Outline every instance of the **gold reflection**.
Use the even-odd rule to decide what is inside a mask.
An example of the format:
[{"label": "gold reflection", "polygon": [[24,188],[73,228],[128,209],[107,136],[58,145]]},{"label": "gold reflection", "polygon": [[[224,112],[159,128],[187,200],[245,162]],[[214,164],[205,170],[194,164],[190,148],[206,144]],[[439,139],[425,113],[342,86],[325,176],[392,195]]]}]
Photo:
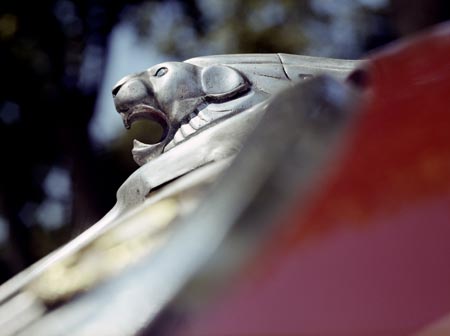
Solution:
[{"label": "gold reflection", "polygon": [[171,224],[180,212],[180,204],[176,198],[167,198],[144,208],[127,218],[92,242],[77,253],[53,265],[28,287],[32,292],[47,303],[55,303],[67,300],[76,294],[86,291],[107,278],[112,276],[137,261],[143,256],[155,251],[166,241],[169,236]]}]

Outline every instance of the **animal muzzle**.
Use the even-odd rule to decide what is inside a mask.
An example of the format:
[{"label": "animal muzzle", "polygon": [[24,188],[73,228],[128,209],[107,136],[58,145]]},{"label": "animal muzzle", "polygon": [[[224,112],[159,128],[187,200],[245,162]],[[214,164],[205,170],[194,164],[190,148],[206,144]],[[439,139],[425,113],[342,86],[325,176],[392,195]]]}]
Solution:
[{"label": "animal muzzle", "polygon": [[165,129],[168,125],[167,117],[161,109],[160,109],[152,91],[151,87],[138,77],[129,76],[118,82],[112,91],[115,106],[117,111],[122,117],[125,127],[128,129],[134,121],[142,119],[148,119],[158,122]]}]

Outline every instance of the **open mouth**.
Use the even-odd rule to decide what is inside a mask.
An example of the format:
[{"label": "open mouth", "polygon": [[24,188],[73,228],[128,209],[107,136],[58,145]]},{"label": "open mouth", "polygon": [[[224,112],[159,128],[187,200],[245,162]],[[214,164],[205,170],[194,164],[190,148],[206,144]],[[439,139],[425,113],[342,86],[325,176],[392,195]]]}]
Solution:
[{"label": "open mouth", "polygon": [[147,144],[138,140],[134,139],[132,153],[134,160],[140,165],[144,164],[187,139],[199,129],[208,124],[211,120],[207,115],[203,115],[197,111],[191,113],[178,125],[171,124],[165,113],[158,109],[149,105],[143,104],[139,104],[131,108],[131,112],[122,112],[121,114],[125,128],[130,129],[134,122],[145,120],[149,120],[158,124],[162,129],[162,134],[160,138],[157,142],[151,144]]},{"label": "open mouth", "polygon": [[125,128],[130,129],[133,124],[137,121],[145,120],[149,120],[158,124],[162,129],[162,134],[160,138],[156,143],[150,144],[146,144],[135,139],[133,145],[132,153],[135,160],[139,165],[143,165],[151,159],[161,154],[166,144],[170,141],[173,136],[171,133],[171,125],[165,113],[158,109],[149,105],[143,104],[139,104],[131,108],[131,112],[124,112],[120,113],[122,117]]},{"label": "open mouth", "polygon": [[187,115],[179,122],[174,122],[170,120],[166,113],[157,108],[147,104],[137,104],[126,111],[120,112],[125,126],[128,130],[134,122],[142,120],[149,120],[158,124],[162,129],[162,135],[156,142],[149,144],[134,139],[132,152],[134,160],[140,165],[143,165],[161,154],[170,150],[179,144],[189,139],[193,136],[200,130],[213,125],[218,121],[239,112],[244,109],[249,107],[255,103],[252,99],[253,93],[247,94],[249,90],[241,90],[230,97],[224,102],[203,102],[192,112]]},{"label": "open mouth", "polygon": [[126,128],[129,129],[134,122],[141,120],[149,120],[157,123],[162,129],[162,134],[160,138],[157,142],[150,144],[144,143],[135,139],[133,143],[133,147],[132,152],[134,160],[141,166],[163,153],[170,150],[179,144],[189,139],[193,136],[200,130],[211,126],[221,119],[229,117],[254,104],[250,99],[245,105],[244,101],[254,95],[250,94],[239,97],[227,102],[219,104],[202,104],[189,114],[179,123],[171,123],[166,114],[157,108],[144,104],[139,104],[131,108],[131,112],[122,112],[121,114]]},{"label": "open mouth", "polygon": [[[147,144],[135,139],[134,138],[132,152],[134,160],[140,165],[144,164],[163,153],[171,149],[192,136],[200,129],[210,124],[215,118],[210,113],[207,108],[200,110],[196,110],[187,116],[177,125],[171,124],[165,113],[160,110],[149,105],[139,104],[132,108],[131,112],[121,113],[125,127],[129,130],[135,121],[149,120],[158,124],[163,130],[159,141],[151,144]],[[222,117],[229,113],[221,111]]]},{"label": "open mouth", "polygon": [[196,111],[191,113],[178,125],[171,125],[166,115],[160,110],[150,106],[141,104],[134,107],[131,113],[122,114],[125,127],[129,129],[135,121],[149,120],[158,124],[163,130],[159,141],[151,144],[147,144],[135,139],[134,138],[132,152],[134,160],[140,165],[144,164],[162,153],[171,149],[180,143],[186,140],[198,130],[211,122],[210,117]]},{"label": "open mouth", "polygon": [[[121,113],[125,127],[125,128],[129,129],[134,122],[138,120],[149,120],[154,121],[161,125],[166,134],[168,130],[170,125],[166,115],[160,110],[152,106],[143,104],[140,104],[133,107],[131,113]],[[167,135],[165,134],[162,136],[164,137]]]}]

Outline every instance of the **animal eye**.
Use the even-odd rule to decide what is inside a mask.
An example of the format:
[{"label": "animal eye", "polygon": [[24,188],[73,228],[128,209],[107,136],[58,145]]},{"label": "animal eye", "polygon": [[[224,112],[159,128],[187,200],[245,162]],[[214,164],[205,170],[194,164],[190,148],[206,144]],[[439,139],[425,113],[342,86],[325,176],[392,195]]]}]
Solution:
[{"label": "animal eye", "polygon": [[165,75],[168,71],[169,70],[165,67],[160,67],[162,68],[159,68],[156,72],[154,76],[157,77],[161,77]]}]

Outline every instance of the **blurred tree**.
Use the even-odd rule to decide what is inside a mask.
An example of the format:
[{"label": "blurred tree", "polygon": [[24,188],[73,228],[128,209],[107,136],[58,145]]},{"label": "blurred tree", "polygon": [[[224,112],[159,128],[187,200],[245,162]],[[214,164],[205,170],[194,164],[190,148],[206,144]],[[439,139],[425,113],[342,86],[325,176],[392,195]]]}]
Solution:
[{"label": "blurred tree", "polygon": [[[0,137],[4,157],[0,178],[0,186],[2,215],[8,224],[9,240],[6,248],[9,274],[2,274],[3,279],[39,258],[100,217],[111,205],[117,187],[128,173],[111,156],[94,153],[86,130],[94,108],[98,84],[102,77],[108,35],[112,27],[117,21],[123,6],[116,2],[96,0],[88,1],[48,0],[39,2],[19,1],[3,1],[0,6],[0,62],[2,77],[0,93]],[[44,184],[50,172],[58,168],[62,176],[69,176],[71,183],[64,186],[58,185],[58,180],[45,189]],[[66,196],[58,199],[58,189],[64,188],[71,190],[60,192]]]}]

